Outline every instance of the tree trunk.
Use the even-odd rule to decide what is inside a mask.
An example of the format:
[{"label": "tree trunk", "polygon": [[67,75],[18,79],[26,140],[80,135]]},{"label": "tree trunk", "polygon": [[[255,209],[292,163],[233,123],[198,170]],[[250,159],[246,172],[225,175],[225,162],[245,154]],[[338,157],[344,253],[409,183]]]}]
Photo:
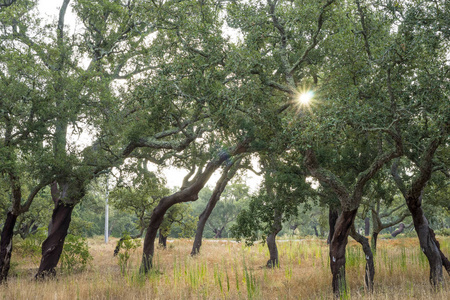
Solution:
[{"label": "tree trunk", "polygon": [[352,225],[350,233],[351,237],[361,244],[363,251],[365,255],[366,262],[365,273],[365,287],[366,287],[368,291],[373,292],[374,278],[375,273],[374,262],[373,254],[367,238],[361,235],[355,230],[354,225]]},{"label": "tree trunk", "polygon": [[6,220],[1,233],[0,250],[0,284],[7,281],[7,278],[10,267],[10,262],[12,251],[13,243],[12,238],[13,240],[13,231],[17,218],[18,217],[11,212],[8,212]]},{"label": "tree trunk", "polygon": [[330,244],[335,230],[335,225],[337,220],[339,216],[339,214],[338,210],[334,208],[330,205],[329,208],[329,227],[330,229],[327,241],[327,244]]},{"label": "tree trunk", "polygon": [[38,279],[56,275],[56,267],[60,258],[63,248],[65,237],[66,237],[71,220],[71,216],[74,206],[65,204],[59,199],[52,215],[52,228],[42,246],[42,257],[38,271],[34,278]]},{"label": "tree trunk", "polygon": [[371,235],[370,234],[370,218],[367,216],[365,219],[365,231],[364,235],[367,236]]},{"label": "tree trunk", "polygon": [[[144,240],[143,255],[142,261],[140,269],[140,273],[148,273],[152,267],[152,259],[154,255],[155,245],[155,241],[157,234],[158,230],[164,219],[164,215],[166,211],[167,211],[169,207],[165,209],[161,207],[161,203],[153,210],[149,226],[148,226],[145,238]],[[165,199],[163,198],[161,201]]]},{"label": "tree trunk", "polygon": [[270,257],[266,264],[267,269],[268,268],[272,268],[279,267],[279,260],[278,251],[276,243],[276,238],[277,234],[281,231],[282,227],[281,220],[282,222],[282,216],[278,209],[274,209],[274,222],[272,228],[272,232],[268,235],[266,240],[269,251]]},{"label": "tree trunk", "polygon": [[371,246],[373,253],[376,253],[377,243],[377,238],[379,233],[374,231],[372,233]]},{"label": "tree trunk", "polygon": [[448,258],[443,254],[440,248],[440,244],[438,240],[436,239],[434,231],[430,228],[430,235],[432,238],[434,242],[439,250],[443,265],[449,276],[450,276],[450,262]]},{"label": "tree trunk", "polygon": [[345,271],[345,253],[346,247],[348,240],[349,231],[352,225],[358,209],[355,209],[351,211],[342,211],[337,220],[335,226],[335,230],[331,241],[330,248],[330,266],[332,274],[332,283],[333,293],[338,297],[345,292],[346,288]]},{"label": "tree trunk", "polygon": [[161,228],[159,231],[159,245],[164,249],[166,249],[167,245],[167,236],[166,236],[163,234]]},{"label": "tree trunk", "polygon": [[315,234],[316,237],[319,237],[319,232],[318,234],[317,226],[315,225],[313,225],[313,227]]},{"label": "tree trunk", "polygon": [[193,246],[191,253],[191,256],[197,255],[200,251],[204,229],[207,221],[220,198],[221,195],[230,179],[234,176],[238,168],[234,168],[231,172],[229,172],[233,164],[228,164],[222,173],[221,178],[217,182],[214,190],[209,200],[207,205],[202,213],[200,214],[199,219],[197,224],[197,228],[194,241]]},{"label": "tree trunk", "polygon": [[399,226],[399,228],[392,233],[391,236],[394,237],[395,237],[399,234],[403,232],[405,228],[405,226],[402,222]]},{"label": "tree trunk", "polygon": [[406,201],[408,208],[412,215],[414,226],[418,236],[421,249],[427,258],[430,266],[430,282],[432,286],[436,288],[443,284],[443,262],[441,256],[441,252],[437,245],[435,241],[434,234],[432,230],[429,226],[428,222],[421,207],[421,199],[407,198]]},{"label": "tree trunk", "polygon": [[222,233],[225,227],[223,225],[222,227],[214,230],[215,235],[214,238],[218,239],[222,238]]}]

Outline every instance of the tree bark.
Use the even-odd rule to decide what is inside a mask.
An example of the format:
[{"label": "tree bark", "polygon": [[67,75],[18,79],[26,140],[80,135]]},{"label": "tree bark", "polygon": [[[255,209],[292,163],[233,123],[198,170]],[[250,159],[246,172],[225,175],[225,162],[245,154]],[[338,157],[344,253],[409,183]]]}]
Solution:
[{"label": "tree bark", "polygon": [[421,249],[427,258],[429,263],[430,269],[430,282],[432,286],[436,288],[443,284],[443,269],[442,271],[443,263],[441,255],[443,255],[435,241],[434,234],[433,230],[429,226],[428,222],[421,207],[421,199],[408,198],[406,201],[409,209],[412,215],[414,226],[418,236]]},{"label": "tree bark", "polygon": [[159,245],[164,249],[166,249],[167,245],[167,236],[166,236],[163,234],[161,228],[159,231]]},{"label": "tree bark", "polygon": [[346,290],[345,267],[345,253],[346,247],[348,240],[349,231],[354,221],[357,211],[357,209],[350,211],[342,211],[338,218],[336,222],[335,229],[331,242],[330,247],[330,266],[332,274],[332,286],[334,294],[339,297]]},{"label": "tree bark", "polygon": [[367,216],[365,219],[365,230],[364,234],[365,236],[369,236],[370,234],[370,218]]},{"label": "tree bark", "polygon": [[372,233],[371,246],[373,253],[376,253],[377,243],[377,238],[379,233],[374,231]]},{"label": "tree bark", "polygon": [[66,204],[63,201],[59,200],[52,214],[52,228],[42,246],[42,256],[38,272],[35,276],[36,279],[42,279],[48,276],[52,276],[56,275],[56,267],[60,258],[63,248],[65,237],[66,237],[71,220],[71,216],[74,206]]},{"label": "tree bark", "polygon": [[329,208],[329,226],[330,230],[327,241],[327,244],[330,244],[334,234],[336,222],[339,216],[339,214],[338,210],[334,208],[330,205]]},{"label": "tree bark", "polygon": [[1,284],[7,281],[7,278],[10,267],[10,261],[12,252],[13,244],[13,231],[17,218],[17,216],[11,212],[8,212],[1,234],[0,249],[0,284]]},{"label": "tree bark", "polygon": [[373,292],[374,279],[375,271],[373,254],[367,238],[359,234],[355,229],[354,225],[352,225],[350,233],[351,237],[361,244],[363,251],[365,255],[366,262],[365,271],[365,285],[366,289],[370,292]]}]

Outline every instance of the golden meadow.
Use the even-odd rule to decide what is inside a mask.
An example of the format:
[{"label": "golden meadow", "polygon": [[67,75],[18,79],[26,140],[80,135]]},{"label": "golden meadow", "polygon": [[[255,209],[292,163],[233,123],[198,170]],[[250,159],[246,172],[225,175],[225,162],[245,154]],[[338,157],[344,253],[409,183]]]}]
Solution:
[{"label": "golden meadow", "polygon": [[[94,257],[87,269],[81,272],[59,272],[56,279],[41,281],[32,280],[37,269],[40,256],[22,255],[13,251],[11,275],[7,285],[0,286],[1,299],[256,299],[333,299],[331,288],[331,274],[329,268],[328,248],[324,240],[316,239],[294,240],[279,240],[280,268],[270,269],[263,267],[268,259],[267,246],[260,244],[247,248],[245,244],[226,240],[218,241],[204,240],[201,254],[193,258],[189,255],[193,241],[186,239],[177,239],[169,242],[167,249],[157,249],[154,260],[155,268],[148,276],[141,276],[138,271],[142,251],[142,247],[131,253],[128,266],[125,273],[121,272],[117,258],[112,255],[117,240],[113,239],[106,245],[101,237],[88,239],[90,253]],[[450,289],[448,284],[438,291],[432,291],[428,280],[429,272],[427,259],[421,252],[416,238],[398,238],[396,239],[380,239],[375,259],[376,272],[375,279],[375,293],[369,294],[365,291],[363,282],[365,259],[360,245],[351,240],[347,248],[347,263],[348,299],[450,299]],[[446,254],[450,254],[450,238],[439,237],[442,249]],[[447,283],[449,278],[445,273]]]}]

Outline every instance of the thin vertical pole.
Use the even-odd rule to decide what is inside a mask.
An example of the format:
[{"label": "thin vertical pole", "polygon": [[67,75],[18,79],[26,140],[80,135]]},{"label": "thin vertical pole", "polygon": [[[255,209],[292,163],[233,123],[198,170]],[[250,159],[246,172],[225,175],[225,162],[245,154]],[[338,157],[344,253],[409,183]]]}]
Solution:
[{"label": "thin vertical pole", "polygon": [[108,198],[109,194],[108,183],[108,179],[107,177],[106,184],[106,191],[105,208],[105,243],[108,243],[109,233],[109,211]]}]

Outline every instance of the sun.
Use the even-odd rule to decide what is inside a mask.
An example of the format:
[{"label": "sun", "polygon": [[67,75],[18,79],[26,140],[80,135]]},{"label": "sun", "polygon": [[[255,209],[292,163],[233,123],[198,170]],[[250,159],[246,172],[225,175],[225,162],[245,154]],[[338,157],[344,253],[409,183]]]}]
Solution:
[{"label": "sun", "polygon": [[314,95],[314,92],[312,91],[308,91],[299,95],[298,100],[300,104],[305,105],[309,105]]}]

